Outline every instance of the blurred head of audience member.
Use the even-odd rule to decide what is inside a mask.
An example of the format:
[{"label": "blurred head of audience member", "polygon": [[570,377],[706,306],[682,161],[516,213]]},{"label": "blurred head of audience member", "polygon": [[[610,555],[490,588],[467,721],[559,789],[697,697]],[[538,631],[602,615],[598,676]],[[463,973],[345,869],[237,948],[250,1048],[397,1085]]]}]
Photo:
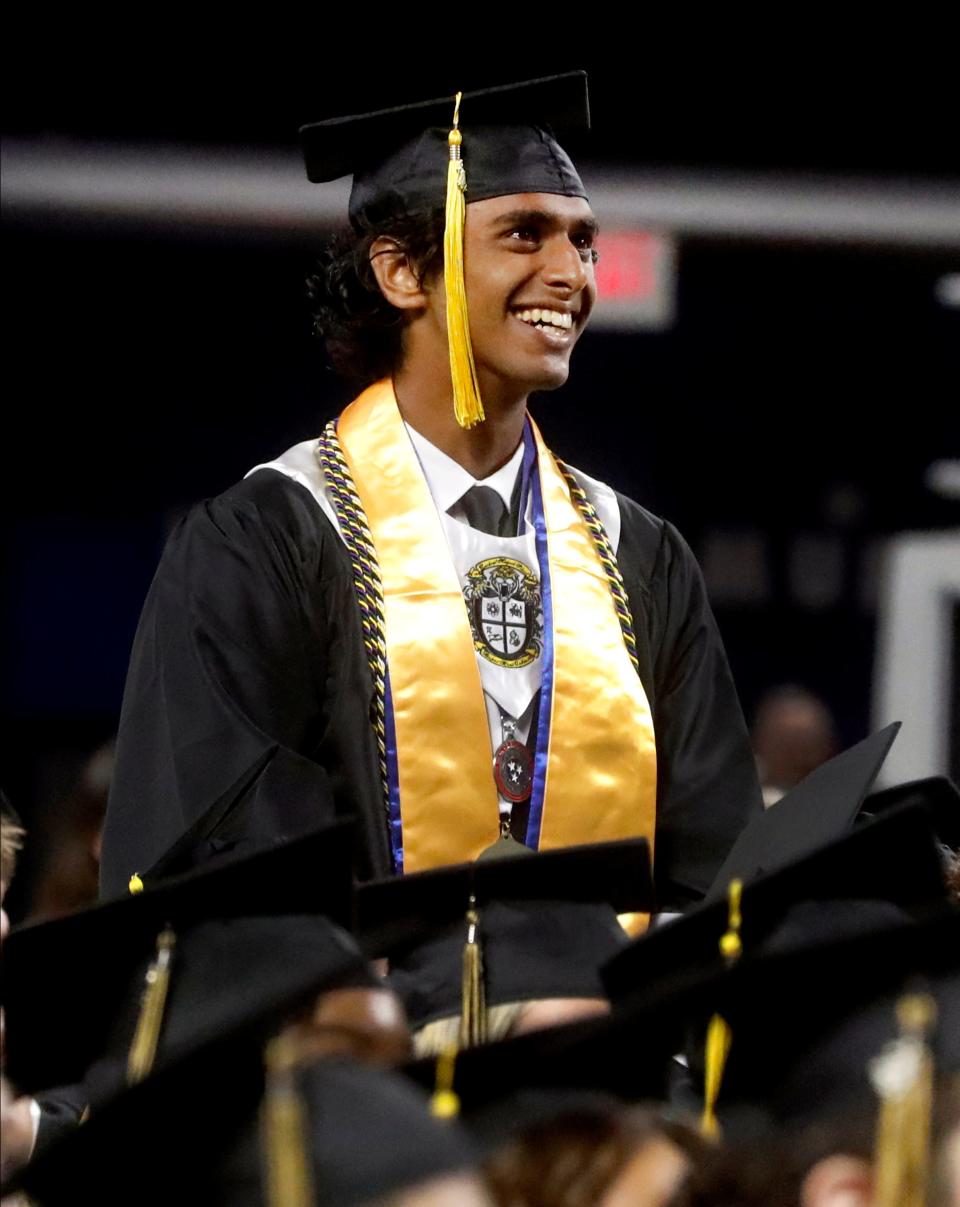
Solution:
[{"label": "blurred head of audience member", "polygon": [[[875,1112],[863,1105],[844,1114],[803,1126],[787,1128],[776,1138],[766,1135],[753,1142],[725,1143],[707,1151],[704,1159],[691,1166],[690,1174],[668,1207],[714,1207],[719,1204],[741,1207],[875,1207],[893,1202],[878,1186],[876,1158],[877,1128]],[[960,1081],[954,1076],[940,1082],[933,1106],[930,1172],[916,1200],[926,1207],[955,1207],[960,1201]],[[898,1207],[907,1207],[906,1202],[897,1198]]]},{"label": "blurred head of audience member", "polygon": [[109,789],[114,767],[114,742],[110,741],[95,751],[85,762],[71,788],[47,813],[44,849],[40,855],[30,900],[30,920],[47,919],[67,915],[96,902],[98,896],[101,837]]},{"label": "blurred head of audience member", "polygon": [[[0,1179],[5,1179],[28,1160],[33,1140],[34,1130],[31,1103],[28,1098],[18,1096],[6,1078],[0,1073]],[[9,920],[2,904],[15,872],[17,852],[22,848],[25,832],[5,795],[0,790],[0,944],[4,940],[9,929]],[[0,1008],[0,1071],[4,1062],[4,1036],[3,1013]]]},{"label": "blurred head of audience member", "polygon": [[666,1118],[655,1108],[625,1106],[613,1099],[607,1101],[597,1095],[594,1102],[570,1103],[521,1128],[488,1159],[484,1173],[495,1202],[502,1207],[582,1207],[592,1203],[607,1207],[666,1207],[707,1145],[690,1125]]},{"label": "blurred head of audience member", "polygon": [[5,938],[9,928],[9,921],[2,904],[15,872],[17,852],[21,849],[25,832],[8,801],[5,794],[0,791],[0,941]]},{"label": "blurred head of audience member", "polygon": [[776,687],[764,694],[758,705],[752,733],[752,740],[765,806],[769,807],[818,767],[834,756],[838,748],[833,718],[827,705],[816,695],[802,687],[788,684]]}]

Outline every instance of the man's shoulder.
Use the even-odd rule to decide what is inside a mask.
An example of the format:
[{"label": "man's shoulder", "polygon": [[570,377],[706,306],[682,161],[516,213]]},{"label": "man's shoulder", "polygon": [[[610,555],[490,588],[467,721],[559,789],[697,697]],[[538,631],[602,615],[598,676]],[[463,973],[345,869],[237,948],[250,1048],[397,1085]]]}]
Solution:
[{"label": "man's shoulder", "polygon": [[673,527],[664,518],[656,514],[629,496],[619,491],[614,491],[620,512],[622,527],[622,539],[648,549],[655,556],[668,532]]},{"label": "man's shoulder", "polygon": [[[324,544],[331,533],[330,525],[318,503],[315,491],[306,474],[296,472],[297,464],[283,463],[290,453],[274,461],[256,466],[241,479],[218,494],[196,503],[186,511],[174,534],[174,539],[211,540],[257,545],[266,542],[295,545],[301,549]],[[289,452],[312,446],[312,441]],[[300,462],[305,465],[305,459],[301,453]]]},{"label": "man's shoulder", "polygon": [[624,577],[631,581],[647,582],[653,577],[663,557],[665,544],[676,532],[669,523],[633,499],[605,483],[588,475],[575,466],[568,466],[598,513],[614,548]]},{"label": "man's shoulder", "polygon": [[621,517],[621,538],[617,556],[625,580],[650,587],[668,580],[680,564],[695,564],[695,559],[689,547],[672,523],[643,506],[632,498],[618,491],[616,495]]}]

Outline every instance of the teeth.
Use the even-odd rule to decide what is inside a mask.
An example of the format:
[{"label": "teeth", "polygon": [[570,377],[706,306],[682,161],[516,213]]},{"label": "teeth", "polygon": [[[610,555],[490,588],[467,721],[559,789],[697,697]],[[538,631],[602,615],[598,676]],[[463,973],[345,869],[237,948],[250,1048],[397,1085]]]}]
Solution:
[{"label": "teeth", "polygon": [[527,323],[532,324],[539,323],[556,327],[562,329],[571,329],[573,322],[572,315],[547,309],[535,308],[515,312],[518,318]]}]

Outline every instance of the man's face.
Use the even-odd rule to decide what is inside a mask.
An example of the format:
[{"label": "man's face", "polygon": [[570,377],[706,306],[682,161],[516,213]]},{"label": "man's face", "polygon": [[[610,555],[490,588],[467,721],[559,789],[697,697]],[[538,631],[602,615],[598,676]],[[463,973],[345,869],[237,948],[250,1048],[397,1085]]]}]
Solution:
[{"label": "man's face", "polygon": [[519,194],[474,202],[467,206],[464,251],[466,288],[472,344],[482,390],[488,375],[527,391],[557,388],[568,379],[570,353],[585,325],[596,297],[593,255],[597,224],[585,199],[548,194]]}]

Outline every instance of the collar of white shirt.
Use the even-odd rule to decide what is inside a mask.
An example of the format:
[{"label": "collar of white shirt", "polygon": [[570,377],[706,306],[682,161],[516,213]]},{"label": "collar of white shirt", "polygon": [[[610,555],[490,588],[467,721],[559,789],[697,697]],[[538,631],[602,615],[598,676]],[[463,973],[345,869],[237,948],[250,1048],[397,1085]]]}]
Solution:
[{"label": "collar of white shirt", "polygon": [[522,441],[509,461],[487,478],[478,480],[454,460],[428,441],[408,424],[405,424],[417,455],[433,500],[441,513],[449,511],[473,485],[482,485],[494,489],[504,501],[505,506],[509,509],[513,491],[523,458],[523,445]]}]

